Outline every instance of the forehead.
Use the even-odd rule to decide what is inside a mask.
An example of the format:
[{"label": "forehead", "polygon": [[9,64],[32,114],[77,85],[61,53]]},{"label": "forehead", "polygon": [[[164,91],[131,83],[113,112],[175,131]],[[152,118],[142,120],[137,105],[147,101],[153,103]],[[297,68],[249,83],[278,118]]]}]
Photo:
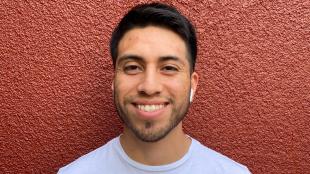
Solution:
[{"label": "forehead", "polygon": [[188,54],[185,43],[181,37],[177,34],[170,30],[162,27],[152,26],[149,26],[141,28],[136,28],[132,29],[125,33],[124,37],[120,41],[118,47],[118,57],[122,57],[125,55],[136,55],[145,59],[151,60],[155,60],[161,57],[165,57],[169,56],[178,57],[181,61],[185,61],[188,65]]}]

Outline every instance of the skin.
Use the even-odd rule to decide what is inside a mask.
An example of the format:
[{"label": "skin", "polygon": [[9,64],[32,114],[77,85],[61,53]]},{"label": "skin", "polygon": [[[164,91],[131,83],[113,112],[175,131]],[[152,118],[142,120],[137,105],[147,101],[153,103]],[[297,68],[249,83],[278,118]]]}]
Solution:
[{"label": "skin", "polygon": [[[114,94],[114,101],[119,115],[125,124],[123,133],[120,138],[121,145],[129,157],[138,162],[149,165],[162,165],[174,162],[182,158],[186,153],[192,141],[184,134],[182,127],[182,121],[190,105],[189,98],[190,88],[195,92],[198,82],[198,76],[196,72],[190,73],[190,66],[187,49],[184,40],[172,31],[161,27],[152,26],[148,26],[143,28],[135,28],[127,32],[120,41],[118,47],[118,55],[114,80],[112,87]],[[156,105],[165,106],[153,113],[142,111],[138,107],[138,105]]]}]

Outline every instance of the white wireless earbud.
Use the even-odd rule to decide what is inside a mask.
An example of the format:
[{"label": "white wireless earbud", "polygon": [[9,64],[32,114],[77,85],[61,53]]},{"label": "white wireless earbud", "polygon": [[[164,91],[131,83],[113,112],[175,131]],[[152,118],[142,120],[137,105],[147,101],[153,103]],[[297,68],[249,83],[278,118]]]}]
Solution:
[{"label": "white wireless earbud", "polygon": [[194,94],[193,89],[191,89],[190,92],[190,102],[194,101],[193,100],[193,94],[194,96],[193,92]]}]

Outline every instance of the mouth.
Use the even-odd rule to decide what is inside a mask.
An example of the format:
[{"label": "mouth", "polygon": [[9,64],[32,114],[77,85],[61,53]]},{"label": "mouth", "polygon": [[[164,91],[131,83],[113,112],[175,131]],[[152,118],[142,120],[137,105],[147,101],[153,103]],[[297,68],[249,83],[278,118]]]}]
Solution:
[{"label": "mouth", "polygon": [[134,105],[140,110],[146,112],[154,112],[162,109],[168,105],[169,104],[164,103],[162,104],[158,104],[154,105],[156,104],[150,105],[138,104]]},{"label": "mouth", "polygon": [[169,103],[167,101],[166,103],[156,104],[141,104],[133,103],[134,106],[138,109],[145,112],[154,112],[162,109],[166,107]]},{"label": "mouth", "polygon": [[132,106],[134,106],[135,110],[136,116],[143,120],[154,120],[159,119],[166,115],[165,113],[169,110],[168,105],[169,107],[170,103],[169,101],[157,100],[137,100],[132,102]]}]

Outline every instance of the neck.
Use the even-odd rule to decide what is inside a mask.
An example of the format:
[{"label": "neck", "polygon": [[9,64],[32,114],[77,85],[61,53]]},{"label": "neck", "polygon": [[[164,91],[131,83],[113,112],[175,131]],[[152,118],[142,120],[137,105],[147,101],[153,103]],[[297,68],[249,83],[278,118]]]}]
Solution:
[{"label": "neck", "polygon": [[142,141],[135,136],[132,131],[125,127],[123,135],[120,138],[120,142],[126,154],[132,159],[140,163],[147,165],[151,165],[155,166],[168,164],[176,161],[182,158],[187,152],[190,146],[191,142],[190,138],[185,135],[182,129],[182,123],[181,123],[176,127],[166,136],[162,139],[156,142],[146,142]]}]

